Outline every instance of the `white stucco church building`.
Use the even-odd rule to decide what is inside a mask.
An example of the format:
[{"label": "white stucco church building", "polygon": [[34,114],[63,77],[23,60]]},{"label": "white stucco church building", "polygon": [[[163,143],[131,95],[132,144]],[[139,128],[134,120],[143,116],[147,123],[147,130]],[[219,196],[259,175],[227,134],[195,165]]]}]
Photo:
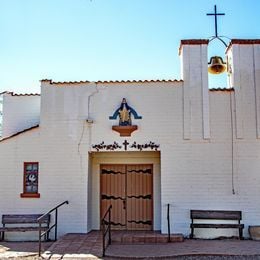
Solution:
[{"label": "white stucco church building", "polygon": [[[260,40],[232,39],[226,51],[228,87],[224,89],[208,89],[208,39],[181,40],[179,52],[181,60],[181,80],[107,81],[54,82],[46,79],[41,81],[41,94],[19,94],[3,92],[3,127],[0,142],[0,214],[30,214],[43,213],[65,200],[70,202],[59,210],[59,236],[68,233],[83,233],[100,229],[100,219],[110,204],[112,204],[112,225],[114,229],[131,230],[159,230],[163,233],[167,233],[167,204],[170,204],[170,217],[171,233],[181,233],[187,237],[190,233],[190,209],[213,210],[235,210],[242,211],[242,222],[245,226],[243,236],[248,237],[247,229],[249,225],[260,225]],[[206,237],[225,235],[237,235],[238,230],[208,230],[195,231],[195,237]],[[19,235],[6,233],[6,239],[17,239]]]}]

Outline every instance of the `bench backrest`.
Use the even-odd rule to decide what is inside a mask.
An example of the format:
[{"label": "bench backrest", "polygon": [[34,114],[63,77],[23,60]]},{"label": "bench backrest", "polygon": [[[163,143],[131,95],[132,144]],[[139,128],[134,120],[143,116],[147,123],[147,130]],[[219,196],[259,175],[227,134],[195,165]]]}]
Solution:
[{"label": "bench backrest", "polygon": [[[38,224],[37,219],[43,215],[44,214],[17,214],[15,215],[11,214],[13,215],[2,215],[2,224],[25,224],[29,223],[31,224],[33,223]],[[46,215],[42,220],[42,223],[49,224],[50,220],[50,215]]]},{"label": "bench backrest", "polygon": [[212,219],[219,220],[217,219],[228,220],[241,220],[242,218],[242,212],[240,211],[235,211],[217,210],[191,210],[190,213],[191,219]]}]

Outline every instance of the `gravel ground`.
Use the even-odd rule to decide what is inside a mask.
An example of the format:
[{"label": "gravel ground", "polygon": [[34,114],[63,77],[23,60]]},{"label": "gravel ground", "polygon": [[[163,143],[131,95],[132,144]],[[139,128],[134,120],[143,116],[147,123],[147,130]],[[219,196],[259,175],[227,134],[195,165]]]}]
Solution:
[{"label": "gravel ground", "polygon": [[[162,259],[168,260],[170,259],[177,260],[260,260],[260,256],[202,256],[196,255],[198,256],[180,256],[174,257],[156,258],[156,257],[151,259]],[[121,260],[124,260],[129,259],[127,260],[134,259],[150,259],[152,258],[121,258]],[[117,259],[120,260],[120,258],[114,258],[106,257],[103,259],[108,260],[113,260]]]}]

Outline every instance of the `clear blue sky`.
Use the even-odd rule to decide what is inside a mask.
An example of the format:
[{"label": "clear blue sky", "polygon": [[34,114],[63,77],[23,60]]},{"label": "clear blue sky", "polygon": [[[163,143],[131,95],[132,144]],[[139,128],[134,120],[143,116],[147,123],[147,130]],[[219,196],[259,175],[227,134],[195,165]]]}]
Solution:
[{"label": "clear blue sky", "polygon": [[[117,0],[0,0],[0,92],[7,90],[19,93],[40,93],[39,80],[47,78],[56,81],[74,81],[85,80],[94,81],[101,80],[166,79],[180,79],[180,66],[178,52],[179,43],[181,39],[204,39],[214,35],[214,18],[205,15],[213,11],[214,5],[217,5],[218,11],[227,14],[218,19],[219,29],[219,35],[224,35],[230,38],[260,38],[260,0]],[[210,53],[219,48],[213,41],[210,47]]]}]

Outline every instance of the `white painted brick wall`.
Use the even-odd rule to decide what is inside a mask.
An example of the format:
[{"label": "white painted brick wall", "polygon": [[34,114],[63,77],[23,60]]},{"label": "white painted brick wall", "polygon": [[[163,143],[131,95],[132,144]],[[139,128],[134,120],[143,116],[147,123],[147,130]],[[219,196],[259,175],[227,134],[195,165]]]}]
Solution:
[{"label": "white painted brick wall", "polygon": [[[167,233],[166,212],[166,204],[171,203],[171,230],[188,236],[190,222],[189,213],[190,209],[215,209],[242,210],[246,236],[248,225],[259,224],[260,210],[258,204],[260,179],[259,175],[260,161],[260,143],[256,136],[256,113],[253,88],[246,84],[252,75],[252,63],[248,62],[249,71],[241,70],[251,74],[241,77],[240,89],[233,91],[209,91],[209,121],[210,139],[204,139],[203,132],[202,103],[196,104],[197,100],[202,100],[203,91],[196,91],[189,96],[193,109],[190,120],[190,139],[183,140],[184,112],[184,101],[183,90],[186,82],[128,83],[88,83],[55,85],[45,81],[42,85],[40,127],[8,140],[0,142],[0,188],[1,194],[0,205],[0,215],[6,213],[28,213],[45,211],[66,199],[71,203],[61,209],[59,231],[60,235],[69,232],[84,232],[98,227],[99,198],[97,173],[91,170],[98,166],[89,165],[89,152],[94,152],[90,145],[104,142],[109,145],[115,141],[121,144],[125,139],[131,143],[135,141],[142,144],[151,141],[160,144],[160,175],[156,180],[157,213],[155,217],[156,226]],[[142,116],[142,120],[132,120],[139,128],[129,137],[119,137],[118,133],[112,131],[112,126],[118,124],[118,120],[109,120],[109,118],[119,106],[124,96],[129,104]],[[39,191],[42,197],[38,199],[19,198],[22,191],[23,161],[40,161],[40,182]],[[232,143],[230,95],[232,95],[234,167],[233,178],[235,195],[232,191]],[[239,108],[235,100],[240,97],[245,114],[235,114]],[[208,230],[195,233],[202,237],[213,236],[217,234]],[[236,231],[219,230],[218,235],[235,235]],[[242,137],[237,135],[240,119],[244,122]],[[241,48],[240,53],[253,56],[251,50]],[[85,122],[87,118],[93,119],[94,123],[90,125]],[[199,78],[196,84],[200,84]]]},{"label": "white painted brick wall", "polygon": [[6,137],[23,130],[39,124],[40,116],[40,96],[36,95],[12,95],[12,93],[4,93],[3,96],[3,120],[2,137]]}]

